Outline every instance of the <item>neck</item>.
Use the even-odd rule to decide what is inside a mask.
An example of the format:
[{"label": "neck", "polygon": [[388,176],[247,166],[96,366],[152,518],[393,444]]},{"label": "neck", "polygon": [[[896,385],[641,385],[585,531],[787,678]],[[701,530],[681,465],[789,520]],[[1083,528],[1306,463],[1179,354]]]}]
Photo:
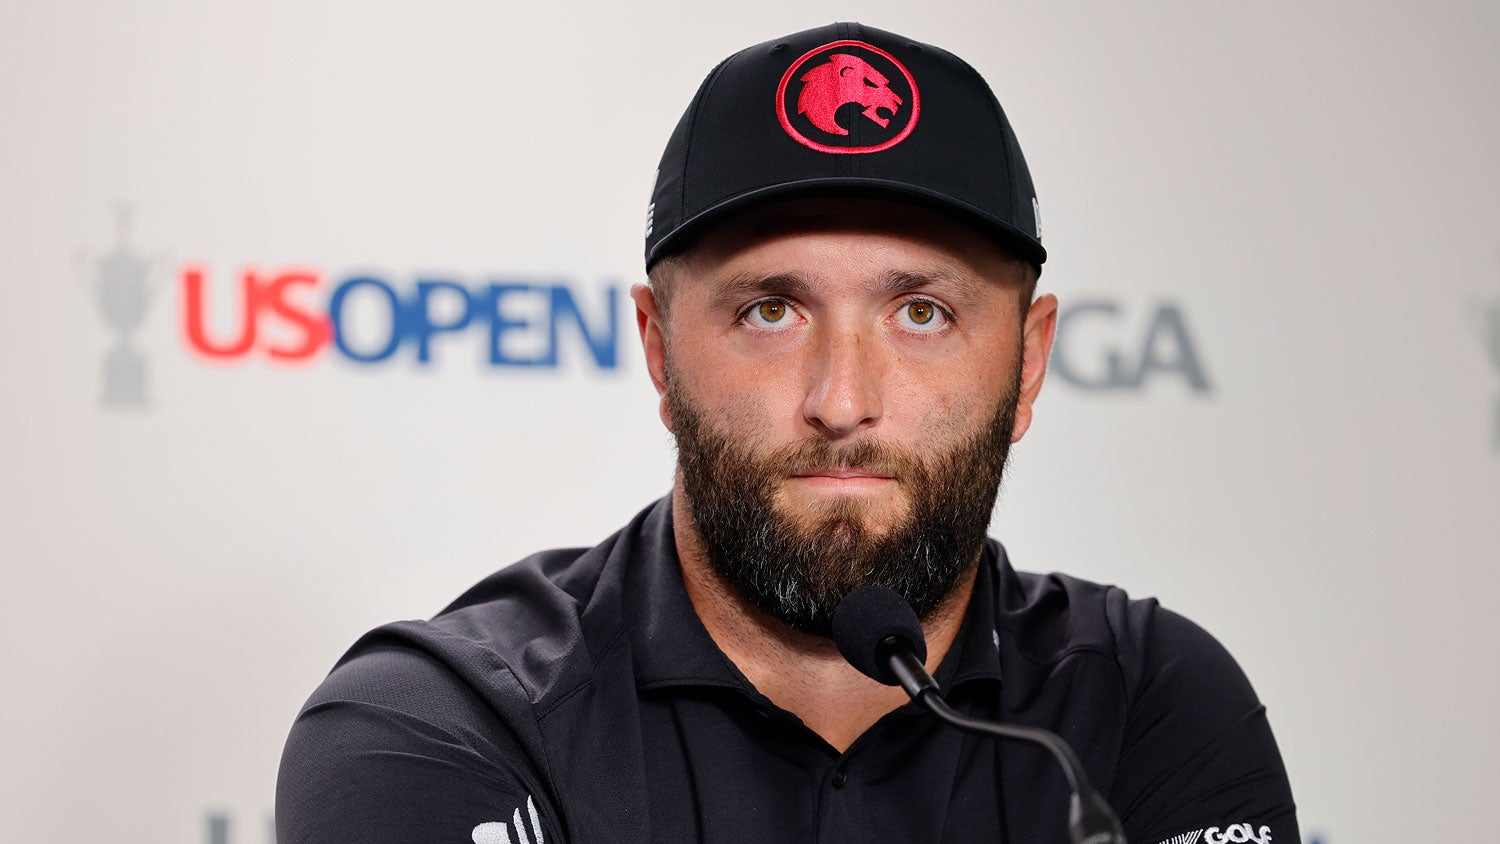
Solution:
[{"label": "neck", "polygon": [[[752,604],[721,578],[710,564],[680,484],[674,487],[672,503],[675,544],[686,590],[697,614],[715,643],[759,692],[781,708],[798,716],[805,724],[841,753],[877,720],[909,700],[902,688],[885,686],[865,676],[845,661],[832,640],[795,630]],[[923,624],[928,651],[926,668],[933,673],[946,655],[963,623],[977,570],[972,564],[963,578]]]}]

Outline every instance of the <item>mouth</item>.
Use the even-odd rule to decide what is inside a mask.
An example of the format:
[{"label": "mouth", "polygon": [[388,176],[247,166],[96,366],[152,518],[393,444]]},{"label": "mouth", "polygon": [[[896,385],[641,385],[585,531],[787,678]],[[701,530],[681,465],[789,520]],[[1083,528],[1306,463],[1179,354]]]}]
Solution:
[{"label": "mouth", "polygon": [[807,478],[824,478],[840,480],[862,479],[883,480],[893,480],[891,476],[872,471],[855,469],[831,469],[818,469],[807,472],[799,473],[792,477]]},{"label": "mouth", "polygon": [[894,477],[874,471],[855,469],[838,469],[828,468],[793,474],[792,479],[805,483],[817,488],[852,491],[878,488],[894,481]]}]

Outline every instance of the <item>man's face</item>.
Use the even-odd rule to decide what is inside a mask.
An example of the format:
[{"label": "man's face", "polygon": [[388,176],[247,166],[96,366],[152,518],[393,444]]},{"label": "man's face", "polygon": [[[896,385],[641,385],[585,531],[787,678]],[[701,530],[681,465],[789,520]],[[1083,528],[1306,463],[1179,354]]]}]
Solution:
[{"label": "man's face", "polygon": [[[924,617],[938,606],[973,564],[986,531],[1010,442],[1024,432],[1047,350],[1025,353],[1028,330],[1049,345],[1056,300],[1023,309],[1021,270],[982,235],[935,212],[882,200],[804,200],[767,206],[714,228],[676,270],[668,319],[663,324],[647,292],[636,290],[649,362],[663,396],[663,418],[677,439],[682,489],[711,567],[752,603],[796,629],[826,635],[837,600],[856,586],[872,583],[893,587]],[[660,355],[653,355],[653,321],[660,333]]]}]

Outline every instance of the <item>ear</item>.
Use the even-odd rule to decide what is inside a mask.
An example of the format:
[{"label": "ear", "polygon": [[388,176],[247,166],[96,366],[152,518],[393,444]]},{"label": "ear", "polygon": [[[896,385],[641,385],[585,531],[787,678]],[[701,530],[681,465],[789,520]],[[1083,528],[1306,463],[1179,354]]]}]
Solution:
[{"label": "ear", "polygon": [[664,327],[660,311],[653,292],[647,284],[636,283],[629,292],[636,306],[637,322],[649,375],[659,395],[659,414],[664,424],[670,432],[673,428],[665,399],[666,389],[666,362]]},{"label": "ear", "polygon": [[1058,308],[1058,302],[1054,294],[1046,294],[1037,298],[1030,307],[1023,327],[1022,350],[1023,357],[1019,390],[1019,398],[1011,442],[1019,442],[1029,428],[1033,417],[1033,405],[1038,397],[1046,373],[1047,363],[1055,336]]}]

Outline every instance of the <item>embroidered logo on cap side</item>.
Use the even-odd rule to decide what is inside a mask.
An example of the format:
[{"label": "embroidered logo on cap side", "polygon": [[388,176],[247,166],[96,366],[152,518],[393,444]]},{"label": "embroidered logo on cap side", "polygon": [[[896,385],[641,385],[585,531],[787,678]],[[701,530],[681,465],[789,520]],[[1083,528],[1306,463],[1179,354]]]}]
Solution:
[{"label": "embroidered logo on cap side", "polygon": [[873,153],[888,149],[903,141],[916,126],[920,112],[920,97],[916,82],[906,67],[889,53],[863,41],[843,40],[828,43],[808,52],[791,64],[782,76],[776,95],[776,113],[786,134],[804,146],[819,152],[841,154]]}]

